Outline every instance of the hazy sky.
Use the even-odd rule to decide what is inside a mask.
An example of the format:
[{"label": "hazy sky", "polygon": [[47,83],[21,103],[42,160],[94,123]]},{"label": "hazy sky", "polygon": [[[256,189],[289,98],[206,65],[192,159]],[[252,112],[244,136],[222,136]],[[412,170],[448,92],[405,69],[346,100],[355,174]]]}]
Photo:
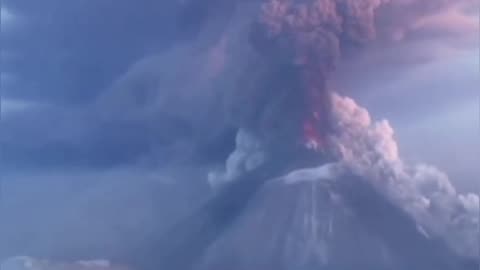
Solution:
[{"label": "hazy sky", "polygon": [[[151,70],[143,70],[144,66],[156,65],[150,56],[163,52],[178,42],[193,39],[202,15],[191,13],[179,32],[178,11],[182,1],[144,0],[140,2],[127,0],[81,1],[47,0],[39,1],[3,0],[1,12],[1,56],[2,133],[0,139],[2,146],[1,162],[3,167],[5,190],[9,194],[11,209],[26,211],[23,217],[10,213],[13,223],[28,222],[34,206],[39,209],[35,217],[62,215],[74,209],[88,209],[87,195],[98,203],[110,187],[115,187],[110,199],[98,213],[106,213],[128,196],[132,185],[126,180],[140,177],[133,197],[138,200],[138,209],[146,208],[147,213],[127,212],[140,219],[148,219],[150,201],[143,196],[150,188],[150,179],[158,176],[157,166],[173,159],[182,161],[177,153],[183,153],[196,164],[221,162],[233,147],[233,132],[229,130],[199,130],[209,114],[198,116],[198,121],[192,123],[184,120],[197,111],[174,114],[139,110],[130,112],[119,95],[108,95],[118,86],[145,89],[137,102],[141,104],[157,93],[149,93]],[[339,91],[351,95],[370,111],[374,117],[388,119],[396,131],[403,156],[408,160],[433,164],[449,174],[453,183],[463,190],[474,190],[478,179],[479,147],[479,113],[478,109],[479,59],[477,40],[445,47],[436,45],[437,37],[433,36],[415,43],[388,49],[378,48],[340,65],[333,82]],[[452,11],[446,15],[466,29],[472,26]],[[101,234],[107,229],[98,223],[95,232]],[[132,75],[138,79],[124,84],[124,78]],[[43,220],[38,227],[46,228],[53,225]],[[126,112],[116,113],[115,106],[127,108]],[[443,21],[435,17],[424,24]],[[162,172],[158,179],[169,181]],[[26,225],[21,233],[32,232]],[[185,66],[186,74],[195,73]],[[162,64],[172,60],[159,58]],[[74,224],[75,217],[70,217],[69,223]],[[185,192],[177,200],[188,197]],[[206,156],[210,157],[207,161],[199,159]],[[65,226],[62,220],[56,225]],[[206,188],[201,183],[197,189]],[[192,166],[191,171],[199,172]]]}]

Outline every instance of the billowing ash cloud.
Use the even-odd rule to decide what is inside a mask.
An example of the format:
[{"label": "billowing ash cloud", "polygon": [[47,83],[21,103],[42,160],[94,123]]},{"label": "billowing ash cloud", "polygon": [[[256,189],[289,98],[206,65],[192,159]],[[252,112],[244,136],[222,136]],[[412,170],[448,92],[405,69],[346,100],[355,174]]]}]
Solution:
[{"label": "billowing ash cloud", "polygon": [[[63,87],[28,94],[48,93],[41,98],[49,101],[63,96],[76,97],[86,95],[97,100],[94,107],[80,105],[83,119],[70,119],[62,122],[79,122],[83,133],[88,133],[89,138],[82,138],[82,144],[78,146],[78,132],[59,143],[48,139],[52,137],[35,132],[37,140],[15,136],[23,126],[29,127],[33,121],[11,121],[14,125],[5,131],[15,139],[11,152],[25,160],[32,160],[36,149],[54,148],[51,152],[58,153],[58,145],[65,145],[74,160],[97,160],[102,156],[101,164],[115,158],[114,164],[119,164],[118,157],[122,156],[121,162],[132,162],[152,153],[151,149],[168,147],[170,152],[184,156],[186,151],[204,153],[216,139],[226,133],[229,141],[231,128],[243,128],[277,147],[298,141],[308,128],[309,137],[319,138],[329,131],[328,115],[330,110],[326,83],[340,55],[348,62],[351,53],[358,53],[369,43],[419,39],[423,34],[438,35],[439,28],[447,28],[460,33],[471,31],[473,17],[464,12],[464,6],[474,2],[469,0],[449,1],[347,1],[343,0],[315,1],[280,1],[264,0],[242,1],[197,1],[189,1],[193,6],[187,14],[206,12],[206,16],[200,15],[185,22],[198,24],[196,39],[191,38],[188,43],[175,43],[175,49],[169,50],[160,48],[136,62],[124,76],[102,93],[85,94],[98,87],[83,84],[107,75],[100,72],[95,76],[80,76],[81,83],[73,83],[79,87]],[[71,134],[70,128],[64,128],[49,122],[49,126],[41,129]],[[33,118],[47,119],[52,116],[26,112]],[[85,140],[94,141],[85,155],[84,146]],[[72,76],[54,76],[66,79],[70,86]],[[83,54],[75,51],[71,55],[84,59]],[[107,132],[120,139],[105,139]],[[48,75],[42,75],[46,83],[52,81]],[[114,150],[103,151],[105,145]],[[115,62],[115,69],[123,65]],[[138,24],[135,28],[148,28]],[[25,99],[36,101],[33,96]],[[112,155],[106,152],[122,153]],[[14,92],[21,95],[23,90]],[[102,52],[102,57],[110,54]],[[209,20],[202,24],[201,19]],[[28,163],[38,164],[36,160]],[[116,61],[121,57],[115,55]]]},{"label": "billowing ash cloud", "polygon": [[374,20],[376,11],[383,1],[286,1],[270,0],[261,4],[261,12],[258,20],[253,26],[251,37],[252,44],[264,58],[268,70],[261,80],[268,82],[255,85],[255,91],[269,91],[264,109],[253,108],[260,116],[253,125],[260,130],[260,134],[271,133],[275,136],[284,135],[292,140],[297,140],[303,128],[308,127],[314,121],[319,123],[320,127],[315,127],[318,137],[322,137],[328,130],[328,115],[330,108],[326,80],[335,67],[341,53],[342,47],[365,43],[375,38],[376,34]]},{"label": "billowing ash cloud", "polygon": [[[250,30],[250,44],[259,56],[248,64],[245,78],[240,78],[241,84],[234,98],[234,111],[240,126],[253,130],[270,143],[274,138],[282,143],[297,141],[305,131],[315,124],[313,137],[320,141],[330,130],[329,116],[331,104],[328,95],[328,81],[330,73],[334,72],[338,61],[342,55],[358,54],[367,45],[378,44],[387,45],[393,42],[416,40],[437,35],[472,34],[477,27],[472,26],[472,17],[466,14],[464,10],[477,4],[470,0],[450,1],[359,0],[266,0],[257,2],[260,11]],[[449,27],[447,33],[438,34],[440,28]]]},{"label": "billowing ash cloud", "polygon": [[430,232],[446,236],[448,240],[459,252],[477,257],[479,249],[478,243],[479,227],[479,196],[475,194],[459,194],[452,185],[446,174],[431,166],[421,164],[413,166],[405,163],[400,157],[397,143],[394,137],[394,131],[387,121],[373,121],[366,109],[361,107],[352,99],[333,94],[333,116],[337,133],[331,137],[332,144],[343,164],[350,170],[365,177],[376,188],[411,215]]}]

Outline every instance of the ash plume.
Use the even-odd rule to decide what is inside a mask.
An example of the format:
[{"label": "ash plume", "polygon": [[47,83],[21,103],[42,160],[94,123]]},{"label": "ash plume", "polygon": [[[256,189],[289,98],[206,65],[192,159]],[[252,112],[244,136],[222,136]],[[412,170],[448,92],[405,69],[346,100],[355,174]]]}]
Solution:
[{"label": "ash plume", "polygon": [[265,61],[266,71],[260,80],[267,83],[254,84],[254,90],[246,89],[256,95],[262,95],[255,92],[265,92],[266,105],[262,108],[248,108],[255,111],[259,117],[253,121],[254,129],[259,130],[260,136],[273,137],[272,132],[277,138],[279,133],[291,142],[298,141],[305,127],[315,125],[315,139],[321,140],[329,130],[329,121],[330,103],[328,93],[327,81],[330,73],[334,71],[343,47],[353,44],[363,44],[374,39],[376,35],[374,20],[376,11],[385,1],[280,1],[272,0],[261,3],[259,17],[252,26],[251,39],[252,45]]},{"label": "ash plume", "polygon": [[[457,24],[457,20],[441,19],[444,13],[451,14],[452,10],[464,21],[470,21],[471,16],[461,10],[479,5],[472,0],[446,1],[365,0],[261,0],[242,3],[238,1],[231,1],[236,11],[228,23],[221,38],[229,53],[225,58],[225,71],[235,83],[223,93],[226,103],[226,113],[233,125],[242,130],[240,136],[245,134],[261,146],[264,155],[275,148],[289,148],[293,145],[313,143],[315,148],[319,147],[327,153],[331,152],[327,137],[333,133],[336,119],[332,119],[333,104],[329,84],[330,76],[334,73],[340,58],[348,58],[356,54],[361,54],[363,49],[379,44],[383,46],[419,39],[418,31],[424,33],[436,33],[439,20],[442,25]],[[226,163],[231,164],[245,149],[238,145],[237,150]],[[459,35],[472,33],[472,28],[458,30]],[[207,1],[206,5],[216,6],[216,1]],[[436,25],[433,29],[429,28],[432,24],[432,17]]]},{"label": "ash plume", "polygon": [[[331,103],[329,95],[329,77],[334,72],[340,58],[357,54],[370,45],[395,43],[421,39],[425,36],[438,35],[438,27],[447,28],[450,24],[457,25],[460,20],[463,26],[451,26],[445,35],[471,35],[475,27],[470,27],[475,19],[464,14],[463,9],[479,6],[472,0],[451,1],[359,0],[266,0],[248,2],[252,9],[258,9],[257,14],[250,11],[247,15],[256,14],[249,26],[249,44],[253,49],[253,55],[245,66],[245,70],[238,80],[239,87],[227,98],[232,100],[229,107],[235,123],[240,127],[248,129],[273,147],[284,146],[304,140],[315,140],[322,144],[322,140],[331,130]],[[456,14],[455,20],[441,17]],[[307,134],[306,129],[314,130],[313,134]],[[234,1],[237,5],[237,10],[241,10],[239,2]]]}]

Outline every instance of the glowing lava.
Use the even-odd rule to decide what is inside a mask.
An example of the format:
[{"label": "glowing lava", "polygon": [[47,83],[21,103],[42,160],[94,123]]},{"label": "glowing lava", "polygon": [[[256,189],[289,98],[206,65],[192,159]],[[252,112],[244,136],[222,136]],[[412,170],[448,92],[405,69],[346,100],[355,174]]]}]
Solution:
[{"label": "glowing lava", "polygon": [[311,118],[313,119],[306,119],[303,126],[304,144],[307,148],[316,151],[320,151],[323,146],[322,137],[319,132],[315,126],[315,117]]}]

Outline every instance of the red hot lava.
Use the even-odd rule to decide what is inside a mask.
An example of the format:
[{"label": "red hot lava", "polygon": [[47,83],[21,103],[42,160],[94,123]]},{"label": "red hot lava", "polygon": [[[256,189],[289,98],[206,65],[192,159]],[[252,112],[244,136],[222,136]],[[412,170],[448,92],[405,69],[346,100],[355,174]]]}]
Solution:
[{"label": "red hot lava", "polygon": [[316,126],[318,120],[316,119],[314,114],[314,116],[310,118],[309,118],[304,121],[303,130],[303,137],[304,135],[303,141],[304,145],[309,149],[317,151],[321,150],[322,147],[323,149],[323,140],[321,135]]},{"label": "red hot lava", "polygon": [[319,88],[315,87],[307,87],[306,96],[305,94],[307,110],[303,123],[303,143],[309,150],[320,151],[324,150],[325,145],[324,140],[325,134],[327,130],[326,127],[327,121],[326,117],[328,109],[328,98],[325,89],[325,82],[321,76],[316,77],[309,76],[308,79],[309,85],[323,86]]}]

